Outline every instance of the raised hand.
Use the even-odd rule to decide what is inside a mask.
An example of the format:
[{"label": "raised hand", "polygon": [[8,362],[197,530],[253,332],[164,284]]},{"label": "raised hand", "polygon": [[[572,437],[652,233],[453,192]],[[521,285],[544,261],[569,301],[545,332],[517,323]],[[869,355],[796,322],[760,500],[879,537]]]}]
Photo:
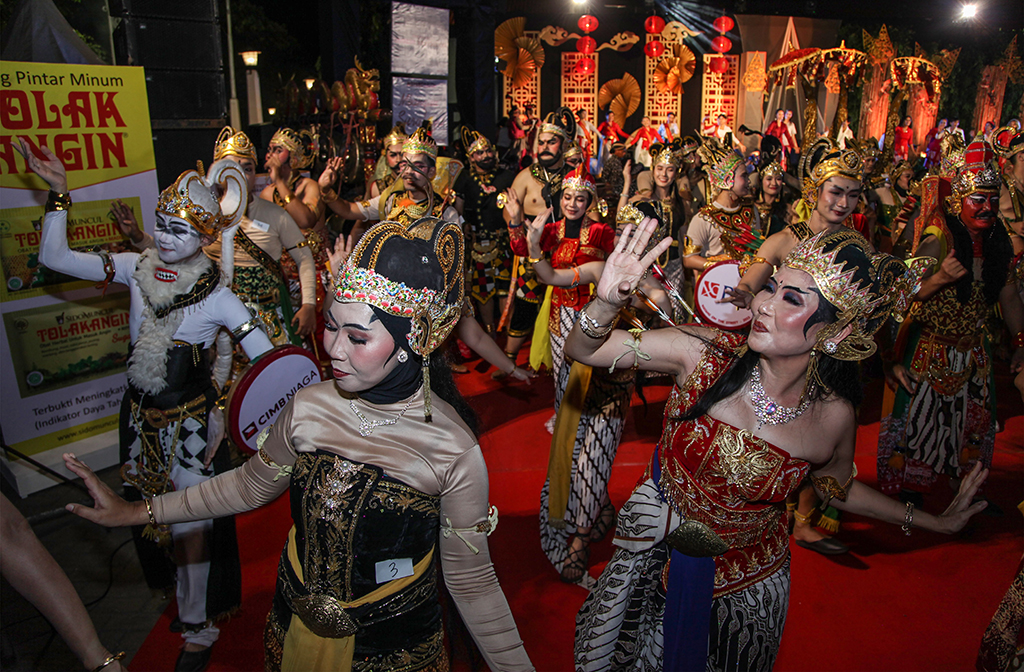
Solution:
[{"label": "raised hand", "polygon": [[352,234],[347,236],[343,235],[339,235],[335,242],[334,247],[328,250],[329,265],[336,282],[341,268],[345,263],[355,247],[356,241],[356,236]]},{"label": "raised hand", "polygon": [[134,213],[132,209],[125,204],[121,199],[117,199],[111,203],[111,213],[114,217],[117,224],[122,233],[130,239],[132,243],[138,243],[142,241],[144,237],[143,232],[139,226]]},{"label": "raised hand", "polygon": [[269,174],[270,179],[272,183],[276,183],[280,181],[282,164],[280,159],[275,155],[271,155],[266,160],[265,165]]},{"label": "raised hand", "polygon": [[731,303],[741,308],[749,308],[754,297],[752,293],[745,290],[739,287],[726,288],[722,299],[716,301],[719,303]]},{"label": "raised hand", "polygon": [[53,191],[60,193],[67,193],[66,169],[54,153],[47,146],[41,146],[40,149],[46,159],[41,160],[33,153],[25,140],[17,137],[17,142],[13,144],[15,148],[24,158],[29,169],[45,180]]},{"label": "raised hand", "polygon": [[943,285],[951,284],[967,274],[967,269],[956,259],[955,250],[950,250],[946,257],[942,262],[939,268],[936,272],[937,277]]},{"label": "raised hand", "polygon": [[68,504],[65,508],[76,515],[106,527],[120,527],[148,523],[148,517],[144,503],[129,503],[116,494],[83,462],[71,453],[65,453],[63,457],[66,467],[73,473],[82,478],[94,502],[94,508],[78,504]]},{"label": "raised hand", "polygon": [[549,207],[528,223],[528,241],[530,245],[539,247],[541,239],[543,235],[544,229],[547,223],[553,215],[553,208]]},{"label": "raised hand", "polygon": [[613,251],[607,259],[597,289],[597,296],[612,305],[624,305],[643,278],[650,266],[668,249],[672,241],[671,237],[666,237],[645,254],[644,250],[657,227],[657,220],[646,217],[634,231],[630,223],[625,227]]},{"label": "raised hand", "polygon": [[339,173],[343,165],[343,161],[341,157],[334,157],[328,160],[325,168],[318,178],[318,183],[322,190],[326,191],[333,188]]},{"label": "raised hand", "polygon": [[512,188],[508,188],[505,192],[506,201],[504,207],[507,214],[510,225],[516,225],[522,222],[522,205],[517,193]]},{"label": "raised hand", "polygon": [[960,487],[957,494],[944,512],[938,517],[943,526],[942,531],[951,534],[957,532],[963,528],[971,517],[985,509],[988,505],[988,501],[973,502],[978,490],[987,478],[989,470],[983,469],[980,460],[968,475],[961,480]]}]

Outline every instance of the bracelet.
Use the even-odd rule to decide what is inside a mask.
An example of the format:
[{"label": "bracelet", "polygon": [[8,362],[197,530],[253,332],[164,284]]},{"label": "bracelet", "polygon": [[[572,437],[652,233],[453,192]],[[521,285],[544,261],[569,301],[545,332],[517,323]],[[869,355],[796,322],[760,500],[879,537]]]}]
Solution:
[{"label": "bracelet", "polygon": [[1015,336],[1013,340],[1013,344],[1015,348],[1024,348],[1024,331],[1019,331]]},{"label": "bracelet", "polygon": [[538,263],[545,260],[546,259],[542,256],[535,258],[528,257],[528,259],[529,263],[534,264]]},{"label": "bracelet", "polygon": [[613,329],[617,319],[613,319],[612,322],[606,325],[601,325],[589,315],[588,310],[590,303],[580,311],[579,320],[579,324],[582,332],[587,336],[594,339],[602,339],[608,336]]},{"label": "bracelet", "polygon": [[580,267],[576,265],[573,269],[574,273],[574,277],[572,282],[569,286],[570,289],[578,287],[580,283]]},{"label": "bracelet", "polygon": [[50,212],[61,210],[69,210],[72,204],[72,201],[69,193],[59,193],[51,189],[49,190],[45,211]]},{"label": "bracelet", "polygon": [[285,208],[294,198],[294,195],[290,194],[283,194],[279,191],[278,193],[282,200]]},{"label": "bracelet", "polygon": [[330,203],[336,202],[339,197],[338,193],[332,189],[322,191],[322,199],[325,204]]},{"label": "bracelet", "polygon": [[120,661],[125,657],[126,653],[125,650],[115,654],[111,654],[103,663],[93,669],[91,672],[98,672],[102,670],[110,665],[116,661]]},{"label": "bracelet", "polygon": [[507,225],[509,229],[513,229],[520,228],[524,225],[523,221],[517,224],[510,223]]},{"label": "bracelet", "polygon": [[901,526],[906,536],[910,536],[913,523],[914,506],[913,502],[906,502],[905,523]]},{"label": "bracelet", "polygon": [[154,528],[158,526],[152,507],[152,498],[145,498],[145,503],[148,515],[149,521]]}]

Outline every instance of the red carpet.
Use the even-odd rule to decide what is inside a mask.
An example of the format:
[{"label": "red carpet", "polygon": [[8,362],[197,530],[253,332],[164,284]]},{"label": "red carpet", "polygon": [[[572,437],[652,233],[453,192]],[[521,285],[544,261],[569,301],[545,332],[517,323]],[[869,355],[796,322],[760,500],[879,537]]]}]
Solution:
[{"label": "red carpet", "polygon": [[[980,638],[1010,580],[1024,548],[1021,517],[1015,507],[1024,497],[1024,421],[1019,396],[1005,377],[1000,379],[1000,415],[1007,428],[997,436],[995,461],[985,493],[1007,513],[1003,518],[978,515],[959,536],[950,537],[919,531],[907,538],[897,527],[853,516],[846,516],[840,538],[851,546],[851,554],[829,559],[793,545],[791,603],[776,670],[972,670]],[[550,440],[542,425],[551,413],[551,378],[540,378],[531,386],[494,382],[480,365],[457,381],[481,417],[481,443],[489,468],[492,503],[500,510],[500,524],[489,540],[500,580],[531,658],[539,670],[571,671],[574,617],[586,594],[582,588],[562,584],[539,548],[537,514]],[[290,523],[286,497],[263,509],[237,517],[243,567],[243,612],[223,626],[209,669],[254,671],[263,669],[262,628],[271,600],[279,555]],[[660,385],[647,387],[648,409],[636,398],[611,480],[610,495],[616,505],[624,502],[646,464],[661,428],[661,415],[668,388]],[[133,672],[172,670],[181,639],[166,629],[176,609],[172,604],[131,662]],[[857,458],[860,480],[874,486],[880,383],[872,383],[862,416],[868,423],[859,428]],[[591,573],[596,577],[611,555],[610,539],[594,548]],[[941,512],[953,495],[943,486],[926,499],[926,510]],[[470,670],[466,661],[456,660],[455,669]]]}]

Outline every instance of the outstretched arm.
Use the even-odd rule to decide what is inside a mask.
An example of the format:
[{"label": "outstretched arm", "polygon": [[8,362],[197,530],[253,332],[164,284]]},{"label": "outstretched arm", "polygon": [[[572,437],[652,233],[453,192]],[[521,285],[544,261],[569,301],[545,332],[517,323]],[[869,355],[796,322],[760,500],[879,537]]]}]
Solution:
[{"label": "outstretched arm", "polygon": [[458,336],[465,344],[493,366],[507,374],[529,384],[536,374],[520,368],[508,357],[496,343],[484,330],[472,315],[464,315],[457,324]]}]

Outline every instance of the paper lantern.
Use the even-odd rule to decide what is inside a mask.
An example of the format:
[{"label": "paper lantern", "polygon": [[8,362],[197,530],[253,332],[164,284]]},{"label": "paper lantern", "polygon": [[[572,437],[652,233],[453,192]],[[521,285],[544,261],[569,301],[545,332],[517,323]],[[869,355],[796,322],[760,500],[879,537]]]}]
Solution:
[{"label": "paper lantern", "polygon": [[591,54],[595,52],[597,45],[596,41],[588,35],[577,40],[576,49],[580,54]]},{"label": "paper lantern", "polygon": [[712,72],[721,74],[726,72],[729,68],[729,64],[728,59],[721,57],[715,57],[710,60],[708,66],[711,71]]},{"label": "paper lantern", "polygon": [[579,60],[575,67],[575,71],[580,74],[588,75],[593,73],[596,69],[596,62],[591,58],[587,57]]},{"label": "paper lantern", "polygon": [[719,16],[712,24],[719,33],[727,33],[735,26],[734,22],[729,16]]},{"label": "paper lantern", "polygon": [[588,33],[595,31],[599,27],[599,22],[597,18],[591,15],[583,15],[578,21],[578,26],[581,31]]},{"label": "paper lantern", "polygon": [[666,23],[664,19],[656,15],[652,15],[645,20],[644,25],[646,32],[650,34],[659,34],[664,30]]},{"label": "paper lantern", "polygon": [[726,36],[719,35],[711,40],[711,45],[713,50],[719,53],[725,53],[731,50],[732,46],[732,42]]},{"label": "paper lantern", "polygon": [[647,56],[653,59],[659,58],[665,52],[665,45],[660,41],[656,40],[647,43],[644,48],[644,51]]}]

